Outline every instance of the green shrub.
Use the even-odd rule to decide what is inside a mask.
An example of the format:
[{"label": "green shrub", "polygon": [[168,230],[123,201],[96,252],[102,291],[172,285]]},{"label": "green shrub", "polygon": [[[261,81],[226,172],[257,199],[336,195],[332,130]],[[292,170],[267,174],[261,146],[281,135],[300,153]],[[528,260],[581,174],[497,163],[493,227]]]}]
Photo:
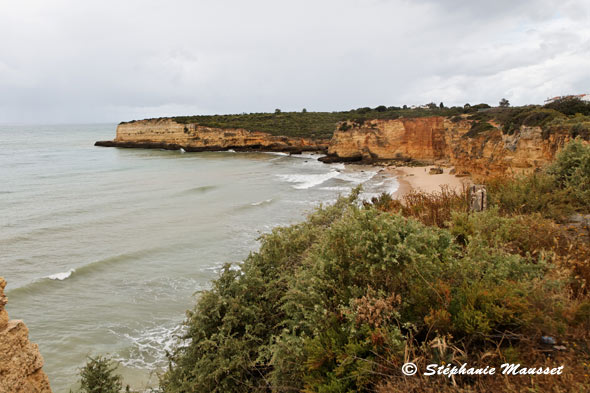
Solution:
[{"label": "green shrub", "polygon": [[473,122],[469,131],[462,136],[472,138],[482,133],[488,131],[493,130],[496,128],[489,123],[485,121],[477,121]]},{"label": "green shrub", "polygon": [[584,144],[579,140],[574,140],[567,144],[562,151],[558,153],[555,160],[547,172],[554,176],[559,187],[567,192],[570,200],[576,204],[576,207],[586,209],[590,208],[590,146]]},{"label": "green shrub", "polygon": [[573,213],[575,209],[568,197],[567,191],[558,187],[554,176],[543,172],[527,175],[520,175],[510,178],[504,177],[487,179],[486,183],[488,190],[488,199],[490,206],[497,206],[503,214],[522,214],[539,213],[548,218],[557,219],[562,219]]},{"label": "green shrub", "polygon": [[86,364],[82,369],[80,374],[81,378],[80,382],[81,386],[81,392],[86,393],[119,393],[122,389],[122,379],[120,375],[114,374],[117,367],[112,360],[107,357],[98,356],[95,358],[89,357],[89,358]]},{"label": "green shrub", "polygon": [[586,115],[590,115],[590,103],[583,101],[576,97],[564,97],[566,98],[559,99],[553,102],[547,104],[543,107],[558,111],[566,115],[571,116],[578,114]]}]

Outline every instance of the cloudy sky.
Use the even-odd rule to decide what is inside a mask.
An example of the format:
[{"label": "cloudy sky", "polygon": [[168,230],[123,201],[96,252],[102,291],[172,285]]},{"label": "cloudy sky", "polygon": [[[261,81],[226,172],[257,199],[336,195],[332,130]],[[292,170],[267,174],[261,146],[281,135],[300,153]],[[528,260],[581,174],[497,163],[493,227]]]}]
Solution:
[{"label": "cloudy sky", "polygon": [[364,106],[416,104],[442,101],[447,105],[484,102],[495,104],[504,96],[514,104],[541,103],[546,97],[570,93],[590,93],[590,0],[299,0],[83,0],[0,0],[0,123],[108,122],[168,115],[230,113],[282,110],[341,110]]}]

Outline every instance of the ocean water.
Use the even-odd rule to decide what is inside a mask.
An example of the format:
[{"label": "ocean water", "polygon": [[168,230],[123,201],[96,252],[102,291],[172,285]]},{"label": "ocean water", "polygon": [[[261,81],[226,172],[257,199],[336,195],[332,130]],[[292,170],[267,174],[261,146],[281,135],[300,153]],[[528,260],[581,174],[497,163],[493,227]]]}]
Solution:
[{"label": "ocean water", "polygon": [[120,371],[134,389],[147,388],[166,365],[165,351],[171,349],[181,331],[186,309],[192,308],[200,290],[207,289],[223,264],[229,262],[237,264],[258,247],[257,238],[274,227],[299,222],[320,202],[328,203],[363,182],[366,197],[385,191],[394,191],[398,185],[395,179],[385,177],[378,168],[319,163],[313,154],[290,156],[279,153],[246,153],[224,152],[192,153],[169,151],[93,147],[94,141],[114,138],[116,124],[98,125],[0,126],[0,275],[7,279],[8,312],[11,318],[24,320],[30,331],[30,338],[39,345],[54,393],[66,392],[77,383],[79,370],[89,355],[109,354],[120,362]]}]

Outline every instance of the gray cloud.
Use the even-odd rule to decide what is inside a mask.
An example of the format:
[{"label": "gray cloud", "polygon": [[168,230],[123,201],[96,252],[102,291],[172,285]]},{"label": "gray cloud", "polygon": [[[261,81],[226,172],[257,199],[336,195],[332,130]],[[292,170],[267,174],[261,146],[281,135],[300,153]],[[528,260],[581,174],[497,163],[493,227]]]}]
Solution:
[{"label": "gray cloud", "polygon": [[267,0],[127,1],[24,0],[3,5],[0,23],[0,122],[79,122],[112,121],[177,114],[218,113],[283,110],[338,110],[363,106],[417,104],[432,101],[463,105],[466,101],[495,103],[503,96],[515,104],[540,103],[548,96],[589,91],[590,4],[584,0],[565,0],[556,5],[549,0],[497,1],[372,0],[274,1]]}]

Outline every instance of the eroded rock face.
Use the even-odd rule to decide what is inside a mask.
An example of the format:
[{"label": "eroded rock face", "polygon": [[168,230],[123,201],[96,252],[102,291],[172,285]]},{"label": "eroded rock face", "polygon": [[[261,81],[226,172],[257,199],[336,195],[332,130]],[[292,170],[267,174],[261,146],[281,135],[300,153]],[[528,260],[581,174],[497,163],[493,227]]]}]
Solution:
[{"label": "eroded rock face", "polygon": [[114,141],[105,141],[95,143],[100,146],[133,147],[175,149],[183,148],[187,151],[215,151],[232,149],[239,150],[256,150],[293,152],[308,151],[326,151],[328,140],[314,140],[306,138],[297,138],[282,136],[275,136],[262,132],[253,132],[243,129],[224,129],[201,126],[195,123],[187,124],[181,124],[169,119],[158,119],[156,120],[145,120],[119,124],[117,128],[117,134]]},{"label": "eroded rock face", "polygon": [[328,148],[328,154],[342,158],[349,159],[355,157],[365,159],[399,159],[410,158],[418,160],[430,160],[444,158],[447,149],[445,135],[445,117],[426,117],[420,118],[389,120],[375,120],[367,121],[360,126],[354,126],[346,131],[336,130]]},{"label": "eroded rock face", "polygon": [[366,121],[363,125],[354,125],[346,131],[337,130],[329,145],[328,156],[331,161],[355,159],[369,161],[399,159],[409,159],[427,162],[445,162],[456,167],[456,173],[470,173],[476,175],[499,175],[512,172],[530,172],[547,164],[552,161],[556,153],[570,138],[566,132],[552,134],[544,139],[541,127],[523,127],[512,135],[504,135],[498,125],[492,130],[473,136],[466,136],[471,127],[471,121],[465,120],[453,121],[443,117],[427,117],[413,119],[379,120]]},{"label": "eroded rock face", "polygon": [[51,393],[49,381],[42,368],[44,362],[37,345],[28,340],[28,330],[25,324],[19,320],[9,320],[5,307],[7,299],[3,292],[6,285],[5,280],[0,276],[0,393]]}]

